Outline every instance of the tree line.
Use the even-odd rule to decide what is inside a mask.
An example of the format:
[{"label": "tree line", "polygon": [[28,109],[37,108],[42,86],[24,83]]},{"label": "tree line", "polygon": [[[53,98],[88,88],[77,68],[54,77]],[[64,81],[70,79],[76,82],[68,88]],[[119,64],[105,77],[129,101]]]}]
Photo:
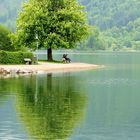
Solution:
[{"label": "tree line", "polygon": [[[79,0],[80,3],[86,7],[86,9],[88,16],[89,24],[94,25],[98,28],[99,33],[98,38],[98,44],[96,44],[94,40],[96,38],[92,39],[94,42],[88,42],[89,46],[92,46],[93,49],[105,49],[110,50],[131,49],[135,49],[139,50],[140,48],[140,27],[139,29],[140,21],[140,1],[138,0],[89,0]],[[90,37],[93,38],[93,37],[94,36]]]}]

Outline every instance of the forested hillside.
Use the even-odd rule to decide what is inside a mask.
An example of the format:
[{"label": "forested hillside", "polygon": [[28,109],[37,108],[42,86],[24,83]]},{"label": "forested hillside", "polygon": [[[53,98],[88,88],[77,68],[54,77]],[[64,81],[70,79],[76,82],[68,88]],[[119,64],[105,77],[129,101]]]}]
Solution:
[{"label": "forested hillside", "polygon": [[26,0],[0,0],[0,23],[5,25],[10,28],[10,29],[15,30],[15,26],[16,20],[18,13],[21,9],[21,3]]},{"label": "forested hillside", "polygon": [[81,4],[85,5],[88,15],[89,23],[92,25],[96,25],[99,29],[101,31],[100,36],[100,40],[103,42],[105,49],[112,49],[114,50],[131,48],[136,49],[140,49],[140,0],[78,0],[82,3]]},{"label": "forested hillside", "polygon": [[92,25],[96,24],[101,30],[105,30],[111,28],[115,26],[118,27],[126,26],[130,21],[133,21],[140,17],[140,1],[138,0],[79,0],[82,4],[86,6],[86,9],[88,13],[89,21]]},{"label": "forested hillside", "polygon": [[[136,49],[140,49],[140,0],[79,0],[80,4],[84,5],[86,7],[85,11],[87,12],[89,23],[90,25],[94,25],[98,28],[93,28],[93,33],[92,37],[84,44],[87,45],[93,49],[110,49],[114,50],[131,48]],[[21,3],[26,0],[0,0],[0,23],[4,24],[14,30],[15,28],[15,22],[17,15],[18,12],[21,7]]]}]

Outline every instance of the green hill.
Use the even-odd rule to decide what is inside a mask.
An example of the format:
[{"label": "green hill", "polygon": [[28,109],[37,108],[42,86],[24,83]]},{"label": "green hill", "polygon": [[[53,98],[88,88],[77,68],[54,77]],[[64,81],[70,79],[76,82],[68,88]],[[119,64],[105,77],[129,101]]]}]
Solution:
[{"label": "green hill", "polygon": [[0,24],[4,24],[5,25],[14,31],[15,29],[15,25],[17,16],[19,11],[20,11],[21,7],[21,3],[26,0],[0,0]]},{"label": "green hill", "polygon": [[86,6],[86,9],[88,13],[89,22],[93,25],[95,24],[96,25],[102,30],[110,29],[111,28],[115,26],[118,27],[127,26],[127,25],[130,21],[134,21],[138,18],[140,17],[140,1],[138,0],[79,0],[81,3],[82,4]]},{"label": "green hill", "polygon": [[105,41],[104,42],[104,47],[107,49],[112,49],[114,50],[131,48],[136,49],[140,49],[140,1],[138,0],[78,0],[82,3],[81,4],[85,5],[88,15],[89,23],[92,25],[96,25],[99,29],[101,31],[100,36],[101,40]]}]

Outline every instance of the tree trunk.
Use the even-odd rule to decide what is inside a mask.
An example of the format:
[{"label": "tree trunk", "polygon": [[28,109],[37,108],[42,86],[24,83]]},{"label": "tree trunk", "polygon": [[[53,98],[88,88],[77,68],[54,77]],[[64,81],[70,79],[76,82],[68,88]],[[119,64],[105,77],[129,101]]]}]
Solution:
[{"label": "tree trunk", "polygon": [[53,61],[52,54],[52,50],[53,49],[49,48],[48,47],[47,52],[48,61]]}]

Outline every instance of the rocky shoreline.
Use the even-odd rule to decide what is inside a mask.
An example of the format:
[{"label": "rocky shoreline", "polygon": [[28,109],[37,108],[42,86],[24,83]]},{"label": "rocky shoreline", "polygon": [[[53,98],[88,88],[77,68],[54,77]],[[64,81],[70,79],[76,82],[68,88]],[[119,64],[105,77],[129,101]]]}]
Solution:
[{"label": "rocky shoreline", "polygon": [[39,73],[36,71],[35,71],[28,69],[22,69],[24,70],[18,69],[10,69],[0,68],[0,78],[5,78],[16,77],[26,75],[31,75]]},{"label": "rocky shoreline", "polygon": [[36,65],[0,65],[0,79],[2,76],[2,78],[19,76],[24,75],[29,75],[40,74],[49,73],[66,72],[72,72],[77,71],[90,70],[99,68],[102,66],[97,65],[82,63],[74,63],[64,64],[48,63],[43,62]]},{"label": "rocky shoreline", "polygon": [[30,70],[28,69],[29,70],[22,69],[24,70],[16,69],[8,69],[0,68],[0,73],[1,75],[12,74],[35,74],[38,72],[36,71]]}]

